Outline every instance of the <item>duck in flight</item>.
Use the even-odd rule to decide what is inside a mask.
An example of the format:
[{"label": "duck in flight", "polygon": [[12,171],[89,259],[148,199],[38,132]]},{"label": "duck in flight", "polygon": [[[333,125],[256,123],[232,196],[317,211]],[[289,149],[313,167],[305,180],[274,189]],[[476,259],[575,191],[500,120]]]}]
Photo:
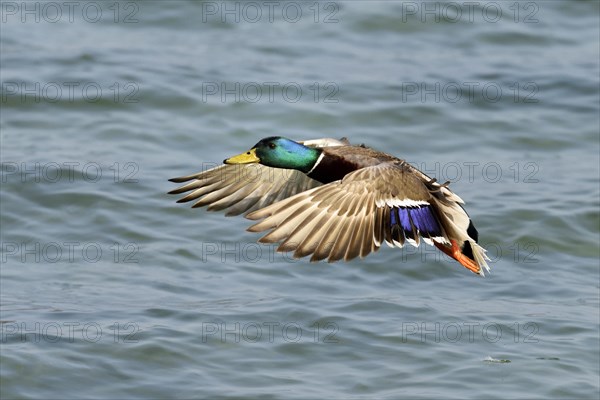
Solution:
[{"label": "duck in flight", "polygon": [[258,142],[251,150],[225,160],[223,165],[192,175],[170,179],[176,183],[190,182],[168,193],[173,194],[188,193],[177,203],[197,200],[192,207],[208,206],[211,211],[227,210],[226,216],[244,214],[247,219],[259,221],[247,229],[252,232],[269,232],[258,241],[264,243],[279,243],[278,252],[292,252],[296,258],[312,255],[310,260],[347,261],[377,251],[384,242],[391,247],[402,247],[406,242],[417,247],[421,240],[436,247],[474,273],[484,276],[484,270],[489,271],[485,251],[478,243],[478,233],[463,206],[463,200],[448,188],[448,183],[440,184],[403,160],[365,146],[350,145],[346,139],[320,139],[297,142],[283,137],[268,137]]}]

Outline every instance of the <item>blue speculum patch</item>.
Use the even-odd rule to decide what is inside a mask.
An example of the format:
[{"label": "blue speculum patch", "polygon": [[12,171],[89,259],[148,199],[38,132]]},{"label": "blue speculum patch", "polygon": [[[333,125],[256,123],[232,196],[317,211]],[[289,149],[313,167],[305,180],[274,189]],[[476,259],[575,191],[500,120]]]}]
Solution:
[{"label": "blue speculum patch", "polygon": [[392,229],[397,224],[404,231],[407,238],[413,238],[413,226],[423,235],[426,237],[431,236],[441,236],[441,230],[438,222],[431,208],[429,205],[418,207],[393,207],[390,213]]}]

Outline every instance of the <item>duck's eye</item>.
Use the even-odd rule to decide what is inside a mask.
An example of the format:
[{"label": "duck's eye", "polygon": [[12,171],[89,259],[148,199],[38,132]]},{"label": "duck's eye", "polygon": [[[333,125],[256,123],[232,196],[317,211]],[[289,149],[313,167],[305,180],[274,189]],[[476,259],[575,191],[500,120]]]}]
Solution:
[{"label": "duck's eye", "polygon": [[269,145],[268,145],[270,149],[274,149],[276,148],[276,144],[274,143],[269,143]]}]

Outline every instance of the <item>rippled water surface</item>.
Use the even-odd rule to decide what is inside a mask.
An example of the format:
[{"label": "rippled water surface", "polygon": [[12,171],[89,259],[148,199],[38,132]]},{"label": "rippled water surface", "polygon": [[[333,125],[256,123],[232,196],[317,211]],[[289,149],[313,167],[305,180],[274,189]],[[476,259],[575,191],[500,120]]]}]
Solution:
[{"label": "rippled water surface", "polygon": [[[1,398],[286,398],[599,398],[599,127],[599,3],[595,1],[469,2],[298,2],[262,3],[158,1],[47,3],[1,2],[1,234]],[[464,199],[492,259],[492,274],[480,279],[431,247],[390,249],[344,264],[310,263],[256,244],[257,235],[245,231],[249,221],[176,204],[167,179],[205,169],[273,134],[299,139],[345,136],[406,159],[440,181],[451,180],[453,189]]]}]

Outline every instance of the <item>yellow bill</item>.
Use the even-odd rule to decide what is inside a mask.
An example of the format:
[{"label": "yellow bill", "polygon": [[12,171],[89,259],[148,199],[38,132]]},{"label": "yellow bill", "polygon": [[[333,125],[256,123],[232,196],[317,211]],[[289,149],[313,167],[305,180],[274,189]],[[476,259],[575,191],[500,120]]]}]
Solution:
[{"label": "yellow bill", "polygon": [[226,164],[240,164],[259,163],[260,159],[256,155],[256,149],[254,148],[247,152],[231,157],[223,161]]}]

